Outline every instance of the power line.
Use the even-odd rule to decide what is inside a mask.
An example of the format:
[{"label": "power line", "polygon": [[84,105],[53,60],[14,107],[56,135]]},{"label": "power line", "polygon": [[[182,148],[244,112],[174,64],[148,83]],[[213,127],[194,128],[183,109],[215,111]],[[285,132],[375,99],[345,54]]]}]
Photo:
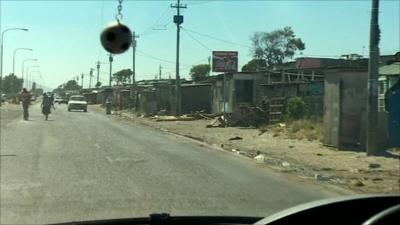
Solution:
[{"label": "power line", "polygon": [[165,29],[170,22],[168,21],[171,19],[168,13],[171,10],[170,7],[167,7],[166,9],[155,22],[146,29],[145,30],[144,32],[139,35],[141,36],[145,36],[155,32],[161,29],[154,29],[154,27],[158,26],[160,24],[164,24]]},{"label": "power line", "polygon": [[195,41],[205,49],[208,51],[212,51],[212,50],[202,43],[197,39],[192,36],[186,29],[183,29],[187,35]]},{"label": "power line", "polygon": [[216,1],[188,1],[187,4],[191,6],[198,5],[206,4],[211,3]]},{"label": "power line", "polygon": [[202,36],[212,39],[222,42],[230,44],[239,46],[249,48],[249,49],[253,47],[239,43],[237,43],[221,39],[214,37],[210,35],[201,33],[196,31],[190,30],[183,27],[181,28],[189,32],[197,34],[201,36]]},{"label": "power line", "polygon": [[173,61],[168,60],[164,59],[151,55],[139,50],[136,51],[142,54],[138,54],[142,56],[143,56],[157,60],[168,63],[175,64],[175,62]]}]

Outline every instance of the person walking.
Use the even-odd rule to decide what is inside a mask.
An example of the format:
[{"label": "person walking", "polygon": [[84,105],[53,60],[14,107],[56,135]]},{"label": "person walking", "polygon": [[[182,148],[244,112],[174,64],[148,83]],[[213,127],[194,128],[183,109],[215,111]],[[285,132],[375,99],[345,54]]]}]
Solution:
[{"label": "person walking", "polygon": [[27,89],[25,88],[23,88],[20,94],[20,98],[22,103],[23,111],[23,116],[24,120],[28,120],[29,118],[29,113],[28,109],[30,105],[31,101],[31,96]]},{"label": "person walking", "polygon": [[54,102],[54,94],[53,92],[49,98],[50,98],[51,105],[53,109],[55,109]]},{"label": "person walking", "polygon": [[49,97],[45,92],[43,95],[42,105],[41,103],[42,111],[43,115],[44,113],[45,119],[46,120],[48,120],[48,115],[51,114],[51,107],[53,103],[51,101],[51,97]]}]

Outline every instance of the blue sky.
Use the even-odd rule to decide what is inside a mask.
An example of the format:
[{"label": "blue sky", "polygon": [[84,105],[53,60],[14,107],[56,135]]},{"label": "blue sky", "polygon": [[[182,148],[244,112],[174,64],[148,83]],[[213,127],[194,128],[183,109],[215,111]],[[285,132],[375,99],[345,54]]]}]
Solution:
[{"label": "blue sky", "polygon": [[[343,54],[355,53],[367,55],[368,51],[370,13],[371,2],[366,0],[358,1],[251,1],[244,0],[230,1],[181,1],[189,7],[182,12],[185,17],[181,34],[181,76],[188,78],[190,67],[195,64],[206,63],[212,50],[226,50],[239,51],[239,61],[240,67],[252,58],[248,46],[251,45],[249,38],[255,31],[270,31],[291,25],[295,32],[306,44],[303,56],[319,56],[336,57]],[[4,40],[3,74],[12,73],[12,57],[14,49],[22,47],[33,48],[34,52],[18,51],[16,59],[16,74],[20,75],[22,60],[28,58],[38,58],[39,62],[27,62],[26,65],[39,65],[43,80],[36,75],[35,80],[52,88],[82,73],[88,74],[90,69],[95,67],[95,61],[108,62],[107,55],[100,45],[99,34],[106,24],[114,20],[117,9],[117,0],[89,1],[13,1],[1,0],[0,22],[1,30],[13,27],[30,28],[29,32],[15,31],[6,33]],[[176,1],[134,1],[124,0],[123,5],[123,22],[140,36],[137,40],[136,71],[138,80],[155,78],[161,64],[163,77],[175,76],[176,25],[171,22],[176,10],[170,8],[170,4]],[[400,1],[387,1],[380,2],[380,24],[382,35],[380,46],[382,54],[392,54],[400,49]],[[113,71],[131,67],[132,63],[132,50],[114,57]],[[108,65],[104,64],[101,68],[100,78],[103,83],[108,83]],[[193,31],[228,41],[223,42],[193,33]],[[227,42],[241,43],[241,45],[231,44]],[[87,77],[84,86],[88,85]]]}]

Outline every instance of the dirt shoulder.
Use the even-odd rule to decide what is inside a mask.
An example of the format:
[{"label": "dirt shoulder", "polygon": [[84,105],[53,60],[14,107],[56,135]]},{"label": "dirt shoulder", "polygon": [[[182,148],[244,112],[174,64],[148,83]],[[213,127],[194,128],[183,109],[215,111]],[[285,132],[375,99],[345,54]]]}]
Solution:
[{"label": "dirt shoulder", "polygon": [[276,135],[276,131],[268,130],[262,133],[259,129],[230,127],[224,128],[205,128],[212,120],[176,121],[165,121],[159,122],[149,118],[138,117],[127,111],[112,112],[116,116],[127,119],[168,132],[184,136],[216,146],[220,147],[233,153],[251,158],[262,164],[282,173],[316,183],[325,183],[358,193],[400,193],[400,159],[395,157],[369,156],[362,152],[340,151],[324,146],[317,140],[299,140],[291,139],[283,135]]},{"label": "dirt shoulder", "polygon": [[0,123],[1,127],[5,126],[10,122],[15,119],[19,117],[22,117],[22,108],[20,105],[8,103],[7,101],[0,106]]}]

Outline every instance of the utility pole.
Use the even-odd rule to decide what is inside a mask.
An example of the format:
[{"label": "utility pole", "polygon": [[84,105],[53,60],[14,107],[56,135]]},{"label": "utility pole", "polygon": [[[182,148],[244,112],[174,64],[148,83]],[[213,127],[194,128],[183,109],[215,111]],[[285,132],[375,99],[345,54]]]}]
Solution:
[{"label": "utility pole", "polygon": [[136,96],[134,99],[136,88],[136,76],[135,78],[136,72],[136,67],[135,63],[136,55],[136,51],[137,43],[136,38],[139,38],[139,35],[135,35],[135,32],[133,32],[132,35],[132,72],[131,87],[130,96],[131,102],[130,106],[131,110],[134,104],[136,108]]},{"label": "utility pole", "polygon": [[97,61],[97,65],[96,66],[97,70],[97,74],[96,85],[98,84],[99,80],[100,65],[100,61]]},{"label": "utility pole", "polygon": [[132,45],[132,73],[133,71],[132,78],[132,84],[135,84],[136,80],[135,82],[135,74],[136,76],[135,70],[136,72],[135,59],[137,43],[136,38],[137,38],[141,37],[139,35],[135,35],[135,31],[134,33],[133,31],[132,36],[133,34],[132,38],[133,36]]},{"label": "utility pole", "polygon": [[81,86],[83,90],[84,75],[85,74],[81,73]]},{"label": "utility pole", "polygon": [[159,80],[161,80],[162,71],[162,67],[160,63],[159,68]]},{"label": "utility pole", "polygon": [[176,49],[176,98],[176,102],[175,104],[176,110],[175,114],[179,116],[181,113],[181,87],[180,83],[179,64],[179,57],[180,37],[180,26],[183,22],[184,19],[182,15],[180,15],[180,9],[183,8],[187,8],[187,6],[185,5],[180,4],[180,0],[177,0],[177,4],[173,5],[171,5],[171,8],[176,8],[177,10],[177,15],[174,16],[173,19],[177,26],[177,30]]},{"label": "utility pole", "polygon": [[89,90],[91,87],[91,82],[93,74],[93,70],[91,67],[89,74]]},{"label": "utility pole", "polygon": [[208,59],[208,63],[209,67],[210,68],[208,72],[208,76],[210,76],[211,66],[211,58],[209,55]]},{"label": "utility pole", "polygon": [[371,22],[370,25],[370,33],[369,72],[368,89],[367,120],[367,144],[366,142],[367,150],[367,155],[375,155],[379,150],[377,134],[378,111],[378,78],[379,68],[378,70],[379,62],[379,50],[380,32],[378,20],[379,8],[379,0],[372,0]]},{"label": "utility pole", "polygon": [[109,59],[109,65],[110,63],[109,71],[109,85],[111,88],[112,78],[112,66],[113,58],[111,53],[110,52]]}]

